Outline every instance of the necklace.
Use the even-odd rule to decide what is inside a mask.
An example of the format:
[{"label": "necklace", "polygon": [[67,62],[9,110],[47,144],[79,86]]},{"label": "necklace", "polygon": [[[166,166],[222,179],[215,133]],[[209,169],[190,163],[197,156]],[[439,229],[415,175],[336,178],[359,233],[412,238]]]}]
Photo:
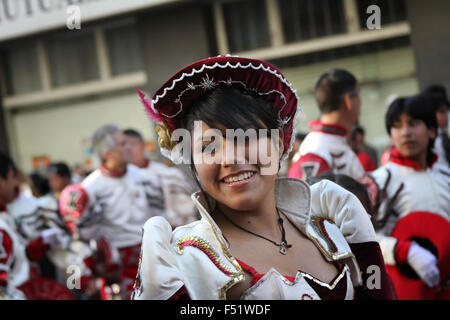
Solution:
[{"label": "necklace", "polygon": [[280,247],[280,253],[284,255],[288,254],[287,253],[287,249],[292,247],[292,245],[288,243],[285,237],[285,230],[283,224],[283,220],[280,215],[278,208],[276,208],[278,217],[278,222],[280,226],[282,234],[281,242],[277,242],[267,238],[254,232],[253,232],[242,227],[233,221],[221,210],[219,206],[217,206],[218,211],[233,225],[239,229],[258,237],[270,242],[279,247]]}]

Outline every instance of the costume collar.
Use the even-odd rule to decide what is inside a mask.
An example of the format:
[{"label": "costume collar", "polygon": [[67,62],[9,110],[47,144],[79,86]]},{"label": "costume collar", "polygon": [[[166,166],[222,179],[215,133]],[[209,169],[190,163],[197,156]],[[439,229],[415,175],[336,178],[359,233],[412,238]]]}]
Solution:
[{"label": "costume collar", "polygon": [[[409,167],[417,171],[421,171],[424,169],[417,162],[407,157],[402,154],[395,148],[393,148],[389,156],[389,161],[403,166]],[[437,160],[437,155],[433,153],[432,152],[429,160],[428,163],[428,168],[432,168],[432,167]]]},{"label": "costume collar", "polygon": [[103,175],[111,177],[118,178],[122,177],[126,174],[127,170],[127,168],[126,166],[124,172],[121,173],[110,169],[108,168],[102,163],[100,167],[100,171],[102,174]]},{"label": "costume collar", "polygon": [[308,123],[311,132],[320,132],[345,137],[348,135],[348,131],[345,127],[338,125],[325,124],[319,120],[315,121],[311,121]]},{"label": "costume collar", "polygon": [[145,161],[143,165],[141,166],[138,167],[140,168],[148,168],[150,164],[150,160],[149,159],[145,159]]},{"label": "costume collar", "polygon": [[[358,265],[352,252],[347,242],[337,226],[327,218],[315,215],[311,211],[311,189],[307,183],[299,179],[283,177],[276,180],[275,185],[275,193],[276,205],[297,228],[306,236],[314,242],[317,247],[328,261],[342,261],[349,266],[352,280],[355,286],[360,285],[362,280]],[[192,195],[193,201],[199,211],[201,216],[212,228],[216,238],[222,247],[223,253],[239,272],[242,276],[242,268],[229,251],[229,246],[222,233],[206,208],[208,208],[207,201],[203,192],[197,192]],[[243,279],[236,277],[231,280],[231,285],[225,290]],[[214,200],[209,197],[210,206],[213,211],[216,204]]]},{"label": "costume collar", "polygon": [[[283,177],[284,178],[277,178],[275,184],[275,195],[276,205],[286,216],[293,224],[300,228],[300,230],[306,235],[306,229],[309,218],[311,203],[311,192],[307,183],[299,179]],[[211,206],[211,211],[213,211],[216,205],[216,201],[209,196],[207,201],[204,192],[196,192],[191,197],[194,203],[198,209],[202,218],[206,219],[211,225],[215,233],[222,245],[228,249],[228,245],[220,229],[215,222],[208,211],[208,199]]]}]

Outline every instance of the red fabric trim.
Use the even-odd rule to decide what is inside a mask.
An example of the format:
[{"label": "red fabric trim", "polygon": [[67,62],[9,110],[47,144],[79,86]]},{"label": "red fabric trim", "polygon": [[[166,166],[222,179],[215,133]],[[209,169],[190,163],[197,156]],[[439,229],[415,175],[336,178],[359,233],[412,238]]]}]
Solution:
[{"label": "red fabric trim", "polygon": [[104,175],[111,177],[117,177],[115,178],[121,177],[125,175],[127,171],[126,167],[124,168],[126,169],[122,172],[115,171],[106,167],[103,163],[102,163],[100,167],[100,172]]},{"label": "red fabric trim", "polygon": [[[292,164],[288,172],[288,177],[291,177],[300,179],[304,179],[310,176],[315,176],[327,171],[330,171],[331,169],[330,165],[322,158],[320,156],[310,153],[308,153]],[[317,165],[313,165],[316,163]]]},{"label": "red fabric trim", "polygon": [[185,286],[182,286],[173,296],[168,299],[169,300],[191,300],[188,292]]},{"label": "red fabric trim", "polygon": [[95,265],[95,260],[93,256],[90,256],[84,259],[84,263],[90,270],[94,270],[93,269]]},{"label": "red fabric trim", "polygon": [[[422,171],[423,169],[417,162],[413,160],[408,158],[400,153],[396,148],[393,148],[390,154],[389,161],[403,166],[406,166],[418,171]],[[428,167],[431,168],[437,160],[437,156],[433,153],[430,158],[428,162]]]},{"label": "red fabric trim", "polygon": [[0,252],[4,253],[5,257],[0,258],[0,263],[3,264],[8,264],[8,263],[11,258],[13,250],[13,244],[12,239],[9,234],[5,231],[0,229],[0,233],[2,233],[1,237],[2,241],[0,244],[0,248],[1,248]]},{"label": "red fabric trim", "polygon": [[234,271],[231,271],[225,266],[223,264],[217,257],[217,256],[214,252],[209,246],[209,245],[204,243],[200,241],[194,237],[195,238],[190,240],[186,240],[177,243],[177,249],[181,251],[182,251],[184,247],[189,246],[195,247],[197,248],[207,255],[207,256],[214,264],[217,268],[227,275],[232,275]]},{"label": "red fabric trim", "polygon": [[107,289],[106,288],[106,281],[102,278],[100,278],[99,281],[101,282],[99,290],[100,294],[102,300],[111,300],[111,295]]},{"label": "red fabric trim", "polygon": [[0,212],[7,212],[7,208],[5,204],[1,202],[0,203]]},{"label": "red fabric trim", "polygon": [[[370,300],[374,299],[379,300],[395,300],[396,296],[392,282],[387,272],[381,250],[378,242],[365,242],[363,243],[359,243],[349,244],[352,252],[355,256],[357,262],[362,273],[362,285],[355,288],[355,300]],[[380,271],[380,288],[371,288],[367,287],[368,281],[373,274],[368,272],[370,266],[377,266]]]},{"label": "red fabric trim", "polygon": [[[133,280],[137,278],[136,277],[138,270],[138,266],[126,266],[128,267],[124,267],[121,272],[120,278],[128,278]],[[117,265],[114,266],[118,267]],[[111,269],[110,271],[112,271]]]},{"label": "red fabric trim", "polygon": [[330,223],[334,224],[333,222],[325,218],[320,218],[320,230],[325,237],[327,241],[331,247],[332,253],[338,252],[338,249],[336,245],[332,239],[329,235],[325,226],[325,221],[327,221]]},{"label": "red fabric trim", "polygon": [[431,153],[430,158],[429,160],[428,158],[428,167],[431,168],[432,168],[435,163],[437,162],[438,158],[437,154],[433,153]]},{"label": "red fabric trim", "polygon": [[365,171],[368,172],[374,171],[377,168],[375,163],[372,159],[368,153],[362,151],[358,151],[356,154]]},{"label": "red fabric trim", "polygon": [[398,240],[394,250],[394,256],[397,263],[405,263],[407,262],[408,254],[409,249],[412,243],[412,241],[404,240]]},{"label": "red fabric trim", "polygon": [[[120,257],[121,265],[125,268],[131,268],[136,269],[136,272],[134,272],[133,278],[135,278],[137,272],[137,268],[139,264],[140,253],[141,249],[141,244],[137,244],[132,246],[120,248],[118,249]],[[111,255],[109,259],[113,258],[112,257]]]},{"label": "red fabric trim", "polygon": [[348,130],[344,127],[339,125],[331,124],[326,124],[318,120],[314,121],[310,121],[308,124],[310,128],[310,132],[320,132],[328,134],[336,135],[344,137],[348,135]]},{"label": "red fabric trim", "polygon": [[17,288],[25,294],[27,300],[75,300],[72,294],[67,287],[66,287],[52,279],[42,277],[38,275],[35,275]]},{"label": "red fabric trim", "polygon": [[81,290],[85,291],[95,280],[92,276],[88,276],[84,275],[80,278],[80,282]]},{"label": "red fabric trim", "polygon": [[[251,286],[255,285],[257,281],[258,281],[265,275],[260,273],[259,273],[252,267],[237,259],[236,260],[243,269],[252,275],[252,277]],[[295,281],[295,278],[293,277],[283,275],[286,279],[292,282]]]},{"label": "red fabric trim", "polygon": [[8,273],[5,271],[0,271],[0,286],[7,286]]},{"label": "red fabric trim", "polygon": [[45,244],[42,237],[39,237],[29,242],[26,247],[26,254],[28,258],[32,261],[38,261],[42,259],[45,253],[50,247],[48,244]]},{"label": "red fabric trim", "polygon": [[138,167],[140,168],[147,168],[149,166],[150,162],[150,160],[146,159],[145,160],[145,161],[143,165],[141,166]]}]

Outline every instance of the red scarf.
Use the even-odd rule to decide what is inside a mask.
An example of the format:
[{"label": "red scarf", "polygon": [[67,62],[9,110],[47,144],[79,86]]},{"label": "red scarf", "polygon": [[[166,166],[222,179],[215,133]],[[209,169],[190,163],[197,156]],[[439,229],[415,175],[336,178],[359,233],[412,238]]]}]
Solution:
[{"label": "red scarf", "polygon": [[345,127],[338,125],[325,124],[318,120],[316,121],[311,121],[308,123],[311,132],[320,132],[334,135],[343,136],[343,137],[347,136],[348,132],[348,131]]},{"label": "red scarf", "polygon": [[[391,152],[389,157],[389,161],[403,166],[406,166],[418,171],[422,171],[424,169],[416,161],[409,158],[403,155],[394,147]],[[437,158],[436,154],[432,153],[428,162],[428,168],[432,168],[432,167],[437,160]]]},{"label": "red scarf", "polygon": [[106,167],[103,163],[102,163],[100,167],[100,170],[102,174],[110,177],[115,177],[117,178],[121,177],[125,175],[127,171],[126,167],[124,168],[126,169],[122,172],[115,171]]}]

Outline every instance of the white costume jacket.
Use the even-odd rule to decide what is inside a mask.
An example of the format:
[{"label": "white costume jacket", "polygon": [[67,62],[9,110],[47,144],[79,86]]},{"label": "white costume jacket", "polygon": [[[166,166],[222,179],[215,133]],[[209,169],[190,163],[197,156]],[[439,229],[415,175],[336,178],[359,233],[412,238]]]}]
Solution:
[{"label": "white costume jacket", "polygon": [[[184,286],[191,299],[226,299],[228,290],[244,279],[244,272],[241,266],[228,250],[227,244],[220,230],[206,209],[205,200],[202,193],[194,193],[192,198],[201,215],[201,219],[190,224],[172,230],[168,222],[162,217],[151,218],[145,223],[140,265],[134,293],[134,299],[170,299]],[[354,297],[354,288],[363,284],[363,277],[360,268],[349,244],[373,243],[377,246],[375,232],[368,215],[355,196],[332,182],[324,180],[310,187],[304,182],[298,179],[286,178],[279,178],[276,183],[276,194],[277,206],[295,226],[317,245],[327,261],[343,263],[345,280],[347,284],[345,298],[350,299]],[[304,296],[314,299],[320,299],[319,295],[305,282],[306,275],[299,272],[294,282],[289,284],[276,270],[272,269],[244,294],[240,299],[299,299]],[[381,259],[381,268],[384,263]]]},{"label": "white costume jacket", "polygon": [[162,196],[160,187],[155,176],[153,176],[133,165],[127,165],[126,173],[121,176],[115,176],[102,167],[91,173],[81,184],[88,197],[88,203],[82,212],[78,227],[81,233],[82,239],[97,238],[102,235],[113,248],[123,248],[138,245],[142,238],[142,226],[150,217],[158,215],[165,215],[166,205]]},{"label": "white costume jacket", "polygon": [[198,219],[195,206],[192,201],[190,196],[191,192],[190,183],[185,175],[179,169],[167,166],[162,163],[151,161],[144,170],[157,177],[158,185],[164,199],[165,204],[171,204],[166,207],[165,216],[172,226],[176,227],[187,224]]},{"label": "white costume jacket", "polygon": [[15,299],[26,299],[22,292],[17,289],[17,288],[29,279],[30,266],[25,253],[25,246],[23,245],[23,241],[17,232],[14,222],[7,212],[3,212],[0,208],[0,278],[6,281],[6,298],[1,296],[5,294],[0,285],[0,299],[4,298]]},{"label": "white costume jacket", "polygon": [[436,163],[431,167],[424,170],[415,162],[404,157],[395,148],[391,154],[388,163],[370,174],[373,178],[378,188],[378,195],[377,214],[375,222],[378,237],[385,261],[388,265],[395,265],[397,260],[406,260],[403,258],[399,259],[395,252],[399,240],[391,235],[399,220],[409,215],[414,212],[425,212],[438,215],[448,221],[450,217],[450,171],[444,167],[441,167]]},{"label": "white costume jacket", "polygon": [[40,211],[38,199],[23,193],[20,193],[16,199],[7,205],[8,212],[15,222],[19,232],[24,238],[28,240],[36,238],[40,235],[40,231],[44,226],[44,222]]},{"label": "white costume jacket", "polygon": [[337,174],[344,174],[356,179],[361,178],[365,173],[360,161],[348,144],[347,139],[347,130],[339,126],[333,126],[324,124],[319,121],[313,121],[309,123],[310,127],[310,131],[302,143],[299,150],[300,157],[298,161],[294,162],[289,170],[288,176],[303,179],[318,175],[323,172],[330,170]]}]

